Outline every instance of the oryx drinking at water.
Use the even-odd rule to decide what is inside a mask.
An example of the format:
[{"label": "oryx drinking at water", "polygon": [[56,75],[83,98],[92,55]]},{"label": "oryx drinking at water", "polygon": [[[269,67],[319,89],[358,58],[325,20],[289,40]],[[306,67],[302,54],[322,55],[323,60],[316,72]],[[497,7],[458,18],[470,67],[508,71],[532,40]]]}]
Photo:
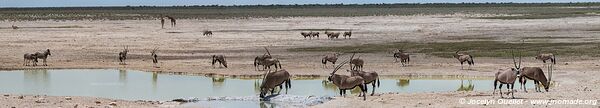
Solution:
[{"label": "oryx drinking at water", "polygon": [[525,84],[526,86],[527,79],[533,80],[535,85],[535,88],[536,92],[541,92],[540,85],[544,86],[545,91],[548,92],[549,86],[549,82],[546,77],[543,71],[540,67],[522,67],[520,73],[521,71],[521,77],[519,77],[519,81],[521,85],[521,89],[522,89],[526,92],[527,92],[526,88]]},{"label": "oryx drinking at water", "polygon": [[289,72],[284,69],[278,71],[272,72],[271,73],[269,69],[264,75],[260,87],[260,93],[259,97],[264,98],[269,91],[270,91],[271,95],[273,95],[274,91],[277,86],[279,86],[280,90],[279,88],[278,95],[283,89],[285,84],[286,94],[287,94],[288,89],[291,88],[291,77],[289,73]]},{"label": "oryx drinking at water", "polygon": [[350,90],[356,88],[354,87],[359,87],[361,91],[362,92],[358,95],[360,96],[362,95],[363,96],[363,100],[366,100],[366,92],[367,90],[364,78],[363,78],[359,76],[351,76],[335,74],[343,65],[349,62],[350,61],[346,60],[336,67],[335,68],[328,78],[328,81],[332,82],[333,84],[337,86],[340,92],[340,95],[345,97],[346,91],[346,90]]}]

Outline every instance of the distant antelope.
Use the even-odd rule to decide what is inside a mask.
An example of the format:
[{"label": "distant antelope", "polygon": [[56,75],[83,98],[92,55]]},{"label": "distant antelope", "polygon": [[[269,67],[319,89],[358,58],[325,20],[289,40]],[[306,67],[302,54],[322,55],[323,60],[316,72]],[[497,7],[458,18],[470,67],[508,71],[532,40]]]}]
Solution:
[{"label": "distant antelope", "polygon": [[556,63],[555,59],[556,61],[554,54],[550,53],[545,53],[541,54],[538,54],[535,58],[535,59],[540,60],[545,64],[546,62],[546,60],[550,60],[553,64],[557,64]]},{"label": "distant antelope", "polygon": [[521,68],[520,70],[521,64],[521,55],[519,52],[519,62],[517,66],[517,64],[514,53],[512,53],[513,59],[514,68],[503,69],[499,69],[497,73],[495,74],[494,87],[493,94],[495,94],[496,88],[499,81],[500,83],[499,87],[500,91],[500,97],[502,97],[502,91],[501,93],[502,85],[505,84],[507,85],[507,88],[512,95],[512,98],[514,98],[514,84],[516,80],[516,79],[521,77]]},{"label": "distant antelope", "polygon": [[330,54],[323,57],[322,60],[323,68],[326,68],[326,64],[327,62],[331,62],[332,63],[332,67],[335,67],[335,64],[338,58],[337,56],[341,55],[339,54],[341,53],[333,53],[335,54]]},{"label": "distant antelope", "polygon": [[545,91],[548,92],[549,86],[549,81],[547,80],[545,75],[542,69],[538,67],[522,67],[520,73],[521,71],[521,77],[519,77],[519,81],[521,84],[521,88],[526,92],[527,92],[525,84],[526,84],[527,80],[528,79],[533,80],[535,85],[535,88],[536,92],[541,92],[540,85],[539,86],[540,82],[544,87]]},{"label": "distant antelope", "polygon": [[337,39],[339,37],[340,33],[330,32],[327,34],[330,39],[336,38]]},{"label": "distant antelope", "polygon": [[164,29],[165,20],[164,17],[162,17],[160,18],[161,24],[161,29]]},{"label": "distant antelope", "polygon": [[313,38],[315,38],[313,37],[319,38],[319,34],[321,33],[318,32],[312,32],[310,33]]},{"label": "distant antelope", "polygon": [[346,91],[346,90],[350,90],[356,88],[354,87],[359,87],[361,91],[362,92],[358,95],[360,96],[361,95],[363,96],[363,100],[366,100],[366,94],[367,90],[364,78],[363,78],[359,76],[353,76],[341,75],[335,74],[344,64],[348,63],[348,60],[346,60],[336,67],[335,68],[328,78],[328,81],[332,82],[335,86],[337,86],[340,92],[340,95],[345,97]]},{"label": "distant antelope", "polygon": [[263,61],[265,61],[267,59],[271,59],[272,57],[272,56],[265,54],[264,54],[260,56],[256,56],[254,60],[254,64],[255,70],[259,70],[259,66],[261,65],[265,66],[263,65]]},{"label": "distant antelope", "polygon": [[168,16],[164,16],[169,19],[170,19],[171,23],[171,27],[175,27],[176,23],[176,19],[174,17]]},{"label": "distant antelope", "polygon": [[362,77],[365,81],[365,86],[369,84],[372,84],[373,89],[372,90],[371,96],[373,96],[374,95],[375,87],[380,87],[380,83],[378,75],[376,72],[368,72],[356,70],[346,70],[351,73],[351,76],[358,76]]},{"label": "distant antelope", "polygon": [[47,63],[47,57],[51,55],[50,50],[49,49],[45,50],[43,53],[37,52],[35,53],[36,59],[36,63],[37,61],[37,59],[42,59],[43,61],[43,66],[48,66]]},{"label": "distant antelope", "polygon": [[351,37],[352,33],[352,31],[346,31],[348,32],[344,32],[343,35],[344,38],[348,37],[348,39]]},{"label": "distant antelope", "polygon": [[270,59],[266,59],[262,61],[259,62],[261,62],[260,65],[261,63],[264,67],[264,69],[268,69],[270,70],[272,65],[273,66],[274,66],[276,70],[278,69],[282,69],[281,64],[279,60],[275,58],[268,58]]},{"label": "distant antelope", "polygon": [[30,65],[29,64],[29,63],[33,64],[31,66],[37,66],[35,65],[37,65],[36,63],[38,62],[37,57],[35,53],[31,54],[32,53],[28,53],[24,54],[24,64],[22,65],[26,66],[30,66]]},{"label": "distant antelope", "polygon": [[274,91],[277,86],[279,86],[280,90],[279,88],[278,95],[283,89],[283,87],[285,83],[286,95],[289,88],[291,88],[291,78],[289,72],[283,69],[281,70],[270,73],[270,70],[266,72],[263,78],[262,83],[260,86],[260,98],[264,98],[268,92],[269,90],[273,96]]},{"label": "distant antelope", "polygon": [[19,27],[14,25],[10,26],[13,28],[11,29],[19,29]]},{"label": "distant antelope", "polygon": [[350,61],[350,64],[351,70],[362,70],[363,68],[364,62],[365,61],[359,58],[361,57],[355,59],[351,59]]},{"label": "distant antelope", "polygon": [[405,66],[405,64],[409,64],[410,60],[410,57],[408,53],[404,53],[404,51],[402,50],[398,50],[398,52],[395,52],[393,56],[394,56],[395,60],[394,62],[398,62],[398,58],[400,58],[400,61],[403,66]]},{"label": "distant antelope", "polygon": [[158,57],[156,53],[156,51],[159,49],[157,48],[153,49],[150,53],[151,53],[151,55],[153,61],[154,67],[158,67],[157,62],[158,64],[158,58],[157,60]]},{"label": "distant antelope", "polygon": [[119,57],[118,56],[121,65],[125,65],[126,64],[125,61],[127,59],[128,47],[124,47],[123,51],[118,53]]},{"label": "distant antelope", "polygon": [[224,56],[222,55],[212,55],[212,64],[213,68],[215,64],[217,62],[219,62],[219,64],[220,64],[226,68],[227,68],[227,64]]},{"label": "distant antelope", "polygon": [[206,36],[212,36],[213,32],[212,34],[212,31],[207,30],[203,32],[203,35]]},{"label": "distant antelope", "polygon": [[472,64],[473,65],[474,65],[473,56],[469,54],[461,53],[459,53],[460,50],[458,50],[458,51],[457,50],[453,56],[455,58],[461,63],[461,69],[465,69],[463,67],[464,62],[467,62],[469,66],[469,70]]},{"label": "distant antelope", "polygon": [[308,38],[312,38],[311,34],[312,35],[310,32],[301,32],[300,34],[305,38],[310,37]]}]

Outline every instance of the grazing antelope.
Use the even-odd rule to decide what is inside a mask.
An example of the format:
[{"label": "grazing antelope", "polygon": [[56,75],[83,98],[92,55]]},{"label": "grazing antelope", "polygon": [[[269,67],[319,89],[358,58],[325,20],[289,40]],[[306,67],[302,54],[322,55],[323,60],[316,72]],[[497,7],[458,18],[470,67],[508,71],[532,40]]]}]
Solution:
[{"label": "grazing antelope", "polygon": [[366,86],[365,81],[362,77],[358,76],[351,76],[335,74],[344,64],[348,63],[348,60],[346,60],[336,67],[335,68],[328,78],[328,81],[330,81],[336,86],[337,86],[340,92],[340,95],[345,97],[346,91],[346,90],[350,90],[356,88],[354,87],[359,87],[361,91],[362,92],[358,95],[360,96],[361,95],[363,96],[363,100],[366,100],[366,93],[367,89]]},{"label": "grazing antelope", "polygon": [[35,61],[37,62],[37,59],[41,59],[43,60],[43,66],[48,66],[47,63],[47,57],[51,55],[51,53],[49,49],[45,50],[43,53],[37,52],[33,55],[37,56],[35,57],[36,59]]},{"label": "grazing antelope", "polygon": [[365,60],[360,59],[360,55],[359,57],[355,59],[351,59],[350,62],[351,71],[352,70],[361,70],[363,69],[364,61]]},{"label": "grazing antelope", "polygon": [[311,38],[312,34],[310,32],[306,33],[308,32],[301,32],[300,34],[306,39],[308,36],[311,40],[312,36]]},{"label": "grazing antelope", "polygon": [[122,52],[119,52],[119,58],[118,56],[121,65],[125,65],[126,64],[125,61],[127,59],[128,47],[127,45]]},{"label": "grazing antelope", "polygon": [[19,27],[14,25],[10,26],[13,28],[11,29],[19,29]]},{"label": "grazing antelope", "polygon": [[346,70],[351,73],[351,76],[358,76],[362,77],[365,81],[365,88],[367,84],[372,84],[373,87],[371,95],[372,96],[374,95],[375,87],[380,87],[380,83],[378,75],[376,72],[368,72],[356,70]]},{"label": "grazing antelope", "polygon": [[336,38],[337,39],[339,37],[340,33],[330,32],[327,33],[327,34],[330,39]]},{"label": "grazing antelope", "polygon": [[24,55],[24,64],[22,65],[26,66],[30,66],[29,64],[31,62],[32,65],[31,66],[36,66],[38,64],[35,64],[39,61],[37,61],[37,57],[35,53],[31,54],[32,53],[27,53],[25,54]]},{"label": "grazing antelope", "polygon": [[527,79],[533,80],[535,85],[535,88],[536,92],[541,92],[540,85],[539,86],[540,82],[544,87],[544,88],[548,93],[549,85],[549,81],[547,80],[545,75],[543,71],[540,67],[522,67],[520,73],[521,71],[521,76],[519,79],[520,85],[521,83],[521,87],[526,93],[527,91],[525,85],[527,81]]},{"label": "grazing antelope", "polygon": [[164,16],[169,19],[170,19],[171,23],[171,26],[174,27],[175,27],[176,23],[176,19],[174,17],[168,16]]},{"label": "grazing antelope", "polygon": [[270,70],[266,72],[263,78],[262,83],[260,86],[260,93],[259,97],[263,99],[268,92],[269,90],[271,93],[272,96],[274,92],[274,91],[277,86],[279,86],[280,90],[279,88],[278,95],[283,89],[283,87],[285,83],[286,95],[289,88],[291,88],[291,82],[290,77],[291,79],[289,72],[284,69],[281,70],[273,72],[270,72]]},{"label": "grazing antelope", "polygon": [[352,31],[346,31],[348,32],[344,32],[343,35],[344,38],[348,37],[348,39],[351,37],[352,33]]},{"label": "grazing antelope", "polygon": [[212,31],[207,30],[203,32],[203,36],[212,36],[213,32],[212,34]]},{"label": "grazing antelope", "polygon": [[219,64],[220,64],[226,68],[227,68],[227,64],[224,56],[222,55],[212,55],[212,64],[213,68],[215,64],[217,62],[219,62]]},{"label": "grazing antelope", "polygon": [[332,67],[335,67],[335,64],[338,58],[337,56],[341,55],[339,54],[341,53],[336,53],[328,55],[327,55],[322,58],[323,69],[324,68],[326,68],[326,64],[327,62],[331,62],[332,63]]},{"label": "grazing antelope", "polygon": [[162,17],[160,18],[161,24],[161,29],[164,29],[165,20],[164,17]]},{"label": "grazing antelope", "polygon": [[321,33],[318,32],[311,32],[311,36],[314,37],[319,38],[319,34]]},{"label": "grazing antelope", "polygon": [[464,62],[467,62],[469,66],[469,70],[472,64],[473,65],[474,65],[473,56],[469,54],[463,53],[459,53],[460,50],[458,50],[458,52],[457,50],[453,56],[455,58],[461,63],[461,69],[465,69],[463,67]]},{"label": "grazing antelope", "polygon": [[521,55],[519,52],[519,62],[518,66],[517,63],[515,59],[514,53],[512,53],[513,59],[514,68],[503,69],[499,69],[497,73],[495,73],[494,87],[493,94],[494,95],[499,81],[500,83],[499,88],[500,93],[500,97],[504,97],[502,95],[502,85],[505,84],[507,85],[507,88],[512,95],[512,98],[514,98],[514,84],[517,78],[520,78],[521,72],[520,65],[521,67]]},{"label": "grazing antelope", "polygon": [[154,67],[158,67],[157,62],[158,64],[158,60],[157,57],[158,57],[156,53],[156,51],[159,49],[157,48],[153,49],[150,53],[151,53],[152,60],[154,65]]},{"label": "grazing antelope", "polygon": [[554,54],[550,53],[545,53],[541,54],[538,54],[535,58],[535,59],[540,60],[545,64],[546,62],[546,60],[550,60],[553,64],[557,64],[556,63],[555,59],[556,61]]},{"label": "grazing antelope", "polygon": [[400,58],[400,61],[403,66],[405,66],[405,64],[409,64],[410,58],[409,54],[408,53],[404,53],[404,51],[402,50],[398,50],[398,52],[395,52],[393,56],[395,59],[396,60],[393,62],[398,62],[398,58]]}]

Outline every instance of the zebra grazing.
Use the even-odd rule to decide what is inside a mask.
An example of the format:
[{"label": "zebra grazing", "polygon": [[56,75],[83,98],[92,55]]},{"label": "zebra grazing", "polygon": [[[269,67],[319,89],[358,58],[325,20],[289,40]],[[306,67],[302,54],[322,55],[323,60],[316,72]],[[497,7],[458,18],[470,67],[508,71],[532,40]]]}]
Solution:
[{"label": "zebra grazing", "polygon": [[51,55],[50,50],[48,49],[46,50],[42,53],[37,52],[35,53],[36,59],[35,61],[37,62],[38,57],[39,59],[43,59],[43,66],[48,66],[47,63],[47,57]]},{"label": "zebra grazing", "polygon": [[222,55],[212,55],[212,64],[213,68],[215,64],[217,62],[219,62],[219,64],[220,64],[226,68],[227,68],[227,64],[224,56]]},{"label": "zebra grazing", "polygon": [[159,49],[157,48],[153,49],[151,52],[151,56],[153,61],[154,67],[158,67],[157,62],[158,64],[158,61],[157,57],[158,57],[156,53],[156,51]]},{"label": "zebra grazing", "polygon": [[38,64],[35,64],[39,61],[37,61],[37,57],[35,53],[31,54],[30,53],[26,53],[25,55],[24,53],[24,64],[22,65],[26,66],[30,66],[29,64],[31,61],[32,66],[36,66]]},{"label": "zebra grazing", "polygon": [[344,32],[343,35],[344,38],[348,37],[348,39],[351,37],[352,33],[352,31],[347,31],[349,32]]},{"label": "zebra grazing", "polygon": [[125,65],[126,64],[125,61],[127,59],[128,47],[124,47],[124,50],[121,52],[119,52],[119,60],[121,65]]},{"label": "zebra grazing", "polygon": [[208,30],[203,32],[203,36],[212,36],[213,33],[211,33],[213,32]]},{"label": "zebra grazing", "polygon": [[398,50],[398,52],[394,53],[395,62],[398,62],[398,58],[400,58],[400,61],[403,66],[405,66],[405,64],[409,64],[410,58],[409,54],[408,53],[404,53],[404,51],[402,50]]}]

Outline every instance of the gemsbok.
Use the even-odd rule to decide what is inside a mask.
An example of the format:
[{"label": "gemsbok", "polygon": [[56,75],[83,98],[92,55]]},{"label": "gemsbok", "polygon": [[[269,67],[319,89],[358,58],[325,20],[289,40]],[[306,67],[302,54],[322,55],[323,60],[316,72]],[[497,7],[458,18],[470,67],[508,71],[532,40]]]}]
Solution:
[{"label": "gemsbok", "polygon": [[126,47],[124,47],[123,51],[122,51],[118,53],[119,57],[118,56],[120,63],[118,64],[125,65],[126,64],[125,61],[127,59],[128,47],[127,45]]},{"label": "gemsbok", "polygon": [[337,86],[340,92],[340,95],[345,97],[346,91],[347,90],[351,90],[355,88],[355,87],[359,87],[361,91],[362,92],[358,95],[360,96],[362,95],[363,96],[363,100],[366,100],[366,94],[367,90],[366,86],[365,81],[362,77],[358,76],[351,76],[335,74],[343,65],[349,62],[350,61],[346,60],[336,67],[335,68],[328,78],[328,81],[332,82],[335,86]]},{"label": "gemsbok", "polygon": [[207,31],[203,31],[203,36],[212,36],[213,34],[213,32],[209,30],[205,30]]},{"label": "gemsbok", "polygon": [[318,32],[312,32],[310,33],[313,38],[319,38],[319,34],[321,33]]},{"label": "gemsbok", "polygon": [[464,69],[463,64],[465,63],[463,62],[467,62],[469,66],[469,70],[471,67],[471,65],[475,65],[474,64],[473,56],[469,54],[463,53],[459,53],[460,50],[459,50],[454,53],[456,54],[453,54],[453,57],[457,59],[461,64],[461,69]]},{"label": "gemsbok", "polygon": [[400,61],[403,67],[404,66],[406,65],[404,64],[409,64],[410,60],[410,58],[409,54],[404,52],[403,50],[398,50],[398,52],[395,52],[393,55],[393,56],[395,59],[394,63],[395,62],[398,62],[398,59],[400,59]]},{"label": "gemsbok", "polygon": [[502,93],[502,87],[505,83],[507,85],[507,89],[510,91],[508,93],[512,94],[512,98],[514,98],[514,84],[516,80],[520,77],[521,73],[520,71],[522,70],[520,69],[521,63],[521,55],[519,52],[519,62],[517,66],[517,61],[516,63],[514,52],[511,52],[514,66],[514,68],[510,68],[506,69],[507,68],[499,69],[495,74],[494,86],[493,95],[495,94],[496,88],[498,84],[498,82],[500,83],[499,87],[500,97],[503,98]]},{"label": "gemsbok", "polygon": [[327,62],[331,62],[332,63],[332,67],[335,67],[335,63],[337,62],[338,56],[341,54],[339,53],[332,53],[334,54],[325,55],[322,59],[321,61],[323,65],[323,68],[327,68],[326,67]]},{"label": "gemsbok", "polygon": [[307,36],[308,38],[312,39],[312,36],[310,35],[313,35],[309,32],[302,32],[300,33],[306,40]]},{"label": "gemsbok", "polygon": [[160,67],[156,64],[158,64],[158,58],[157,60],[158,56],[156,53],[158,49],[159,48],[155,48],[150,52],[151,54],[152,60],[155,68],[156,68]]},{"label": "gemsbok", "polygon": [[543,54],[538,54],[535,58],[535,59],[540,60],[545,64],[546,64],[546,61],[549,60],[553,63],[551,64],[556,64],[556,60],[554,54],[550,53],[541,53]]},{"label": "gemsbok", "polygon": [[549,86],[549,82],[546,77],[543,71],[540,67],[522,67],[520,73],[521,71],[521,78],[520,76],[519,81],[521,84],[521,89],[522,89],[526,92],[527,92],[526,88],[525,84],[526,86],[527,79],[533,80],[535,85],[535,88],[536,92],[541,92],[540,85],[544,86],[545,91],[548,92]]},{"label": "gemsbok", "polygon": [[352,34],[352,31],[348,31],[343,33],[343,37],[346,38],[346,36],[349,40]]},{"label": "gemsbok", "polygon": [[349,63],[350,63],[351,70],[361,70],[363,69],[364,61],[365,60],[360,59],[360,55],[359,57],[355,59],[351,59]]},{"label": "gemsbok", "polygon": [[211,62],[213,67],[213,69],[216,62],[217,62],[226,68],[227,68],[227,65],[226,60],[224,55],[212,55],[212,62]]},{"label": "gemsbok", "polygon": [[43,66],[48,66],[47,63],[47,57],[51,55],[51,53],[49,49],[45,50],[43,53],[37,52],[34,54],[36,56],[36,60],[35,60],[37,63],[37,59],[42,59],[43,61]]},{"label": "gemsbok", "polygon": [[261,85],[260,86],[260,93],[259,97],[262,98],[264,98],[270,90],[271,95],[273,95],[274,91],[277,86],[279,86],[280,90],[279,88],[278,95],[283,89],[285,84],[286,93],[285,91],[286,95],[288,91],[291,87],[291,77],[289,73],[289,72],[284,69],[281,70],[273,72],[268,71],[264,74]]},{"label": "gemsbok", "polygon": [[356,70],[346,70],[351,73],[351,76],[358,76],[362,77],[365,81],[365,86],[369,84],[372,84],[373,89],[372,90],[371,96],[373,96],[374,95],[375,87],[380,87],[380,83],[378,75],[376,72],[368,72]]},{"label": "gemsbok", "polygon": [[36,57],[35,53],[27,53],[25,54],[24,55],[24,64],[22,65],[26,66],[30,66],[29,63],[31,63],[31,66],[37,66],[37,61],[38,63],[37,56]]}]

